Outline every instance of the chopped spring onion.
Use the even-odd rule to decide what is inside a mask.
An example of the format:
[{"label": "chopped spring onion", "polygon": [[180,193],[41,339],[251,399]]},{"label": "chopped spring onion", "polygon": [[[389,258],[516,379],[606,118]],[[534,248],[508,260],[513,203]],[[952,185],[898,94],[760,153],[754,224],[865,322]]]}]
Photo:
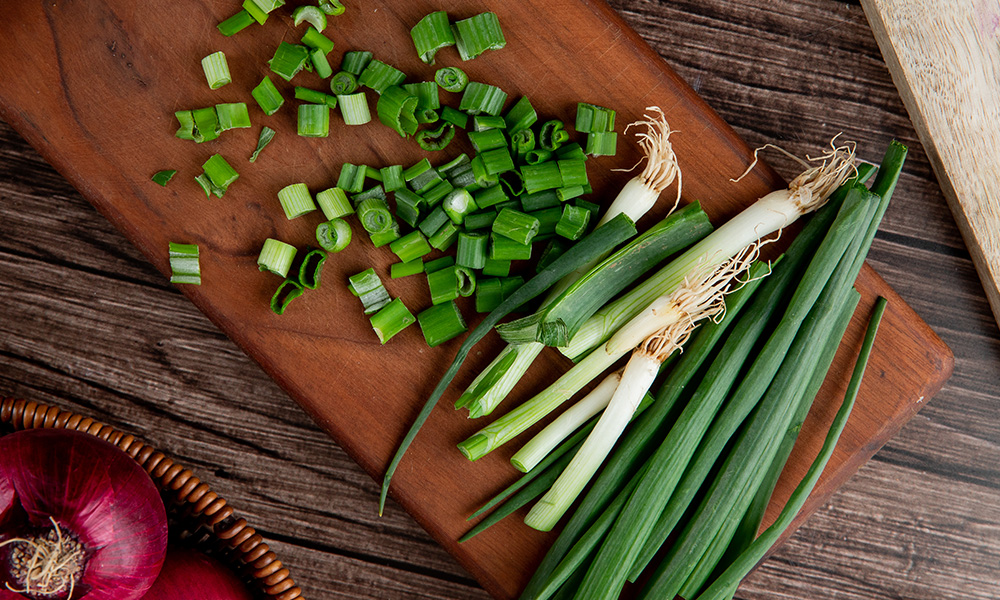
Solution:
[{"label": "chopped spring onion", "polygon": [[211,89],[215,90],[231,82],[232,80],[225,54],[221,50],[203,58],[201,62],[207,81]]},{"label": "chopped spring onion", "polygon": [[199,143],[213,140],[217,138],[220,133],[217,114],[214,107],[205,107],[207,108],[197,109],[192,111],[195,127],[194,131],[195,141]]},{"label": "chopped spring onion", "polygon": [[364,229],[370,234],[381,233],[392,230],[396,224],[385,200],[380,198],[368,198],[357,204],[357,215]]},{"label": "chopped spring onion", "polygon": [[395,191],[405,188],[405,179],[403,176],[403,170],[401,165],[394,165],[380,168],[381,181],[386,192]]},{"label": "chopped spring onion", "polygon": [[423,82],[406,84],[402,86],[406,92],[418,98],[417,106],[421,109],[440,109],[439,88],[432,80]]},{"label": "chopped spring onion", "polygon": [[198,246],[193,244],[182,244],[169,242],[169,262],[172,274],[170,279],[170,283],[200,285],[201,281]]},{"label": "chopped spring onion", "polygon": [[398,297],[387,304],[370,317],[370,322],[380,341],[383,345],[390,339],[401,331],[414,323],[417,320]]},{"label": "chopped spring onion", "polygon": [[557,163],[561,178],[563,182],[563,187],[568,186],[583,186],[589,184],[586,169],[585,160],[558,159]]},{"label": "chopped spring onion", "polygon": [[272,297],[270,303],[270,308],[275,314],[280,315],[284,313],[291,301],[299,297],[303,294],[304,290],[303,286],[291,279],[285,279],[279,286]]},{"label": "chopped spring onion", "polygon": [[436,109],[422,109],[418,108],[416,115],[418,123],[423,124],[430,124],[438,122],[440,119],[440,115]]},{"label": "chopped spring onion", "polygon": [[498,87],[478,82],[469,82],[465,89],[458,109],[472,115],[483,113],[491,115],[499,115],[507,98],[507,94]]},{"label": "chopped spring onion", "polygon": [[361,300],[364,308],[364,314],[373,314],[390,302],[390,298],[381,281],[372,267],[362,272],[349,277],[348,289]]},{"label": "chopped spring onion", "polygon": [[437,206],[417,225],[419,230],[428,236],[432,236],[436,233],[449,221],[449,217],[444,211],[443,207]]},{"label": "chopped spring onion", "polygon": [[367,65],[361,73],[357,83],[370,88],[381,94],[388,88],[393,87],[398,87],[405,79],[405,73],[381,61],[372,59]]},{"label": "chopped spring onion", "polygon": [[450,256],[445,256],[425,263],[424,270],[428,274],[454,265],[455,263],[454,258]]},{"label": "chopped spring onion", "polygon": [[328,137],[329,133],[329,129],[330,107],[325,104],[301,104],[298,108],[298,120],[297,129],[298,135],[305,137]]},{"label": "chopped spring onion", "polygon": [[503,117],[509,134],[512,136],[523,130],[530,130],[530,128],[537,120],[537,114],[529,100],[526,96],[522,96],[515,105],[511,107]]},{"label": "chopped spring onion", "polygon": [[421,258],[431,252],[432,250],[425,237],[418,229],[403,236],[389,244],[390,249],[404,263],[413,261]]},{"label": "chopped spring onion", "polygon": [[294,87],[294,94],[295,98],[311,104],[326,105],[331,108],[335,108],[337,104],[337,100],[334,96],[312,89],[300,86]]},{"label": "chopped spring onion", "polygon": [[214,191],[217,197],[222,197],[225,191],[221,188],[214,186],[211,181],[205,173],[202,173],[195,177],[195,180],[203,190],[205,193],[207,198],[211,196]]},{"label": "chopped spring onion", "polygon": [[[475,157],[481,161],[486,173],[495,181],[496,175],[515,170],[515,165],[509,151],[506,146],[482,152]],[[473,162],[473,167],[475,170],[475,162]]]},{"label": "chopped spring onion", "polygon": [[344,95],[336,95],[345,124],[350,125],[363,125],[371,121],[371,116],[366,96],[362,91],[357,93]]},{"label": "chopped spring onion", "polygon": [[418,258],[408,262],[393,263],[390,267],[390,276],[392,279],[396,279],[421,273],[423,273],[425,266],[423,260]]},{"label": "chopped spring onion", "polygon": [[[354,194],[352,197],[353,204],[358,205],[361,201],[373,198],[377,198],[384,201],[388,198],[385,192],[381,185],[375,185],[360,193]],[[363,169],[366,177],[374,179],[371,175],[374,174],[378,175],[379,171],[370,167],[364,166],[359,166],[359,169]]]},{"label": "chopped spring onion", "polygon": [[344,162],[338,178],[337,187],[346,192],[355,194],[361,192],[363,188],[366,174],[366,170],[364,166],[359,166]]},{"label": "chopped spring onion", "polygon": [[551,160],[553,153],[549,150],[538,148],[526,152],[524,161],[529,165],[537,165]]},{"label": "chopped spring onion", "polygon": [[345,53],[341,65],[341,70],[349,73],[355,76],[360,76],[365,69],[372,60],[373,56],[372,52],[362,51],[350,51]]},{"label": "chopped spring onion", "polygon": [[493,210],[486,210],[479,212],[470,214],[466,216],[463,222],[464,228],[468,231],[472,231],[491,228],[492,224],[496,217],[497,213]]},{"label": "chopped spring onion", "polygon": [[531,165],[524,165],[521,170],[526,192],[530,194],[543,190],[559,188],[563,186],[563,182],[559,166],[557,161],[547,161],[539,164]]},{"label": "chopped spring onion", "polygon": [[292,13],[294,24],[297,28],[302,22],[308,22],[319,34],[327,27],[327,18],[325,13],[315,6],[306,6],[298,6]]},{"label": "chopped spring onion", "polygon": [[543,250],[536,266],[536,270],[539,271],[545,268],[568,248],[568,244],[566,241],[557,239],[551,239]]},{"label": "chopped spring onion", "polygon": [[217,104],[215,107],[218,118],[220,131],[226,131],[238,128],[250,128],[251,124],[246,103],[229,103]]},{"label": "chopped spring onion", "polygon": [[613,156],[616,154],[617,132],[595,132],[588,134],[586,144],[585,153],[591,156]]},{"label": "chopped spring onion", "polygon": [[434,56],[439,49],[456,44],[456,40],[449,22],[447,13],[443,11],[437,11],[426,15],[411,30],[411,36],[420,59],[427,64],[434,64]]},{"label": "chopped spring onion", "polygon": [[430,237],[429,241],[432,247],[438,250],[445,251],[456,241],[459,231],[456,225],[449,220],[432,236]]},{"label": "chopped spring onion", "polygon": [[481,279],[478,281],[475,298],[475,308],[478,313],[489,313],[502,303],[503,299],[503,294],[501,282],[498,278],[491,278],[487,279]]},{"label": "chopped spring onion", "polygon": [[498,148],[506,148],[507,144],[507,140],[502,129],[486,129],[473,131],[468,134],[469,140],[476,152],[482,152]]},{"label": "chopped spring onion", "polygon": [[258,257],[257,263],[260,271],[267,271],[283,277],[287,276],[290,268],[297,252],[295,247],[291,245],[272,238],[267,238]]},{"label": "chopped spring onion", "polygon": [[487,257],[485,266],[483,267],[482,271],[484,275],[499,277],[507,277],[510,273],[511,265],[511,261],[494,259]]},{"label": "chopped spring onion", "polygon": [[564,143],[569,140],[569,134],[565,131],[563,122],[557,120],[549,120],[542,124],[538,137],[538,146],[542,149],[553,151],[558,149]]},{"label": "chopped spring onion", "polygon": [[566,205],[563,209],[562,215],[556,227],[556,234],[571,240],[579,239],[585,232],[589,223],[590,215],[590,211],[585,209],[570,205]]},{"label": "chopped spring onion", "polygon": [[446,106],[441,109],[441,120],[454,125],[459,128],[465,129],[467,128],[469,116],[465,113],[448,106]]},{"label": "chopped spring onion", "polygon": [[183,110],[174,112],[180,126],[175,134],[176,137],[182,139],[196,141],[195,130],[195,123],[193,115],[193,111],[187,110]]},{"label": "chopped spring onion", "polygon": [[153,182],[161,186],[166,187],[167,184],[177,172],[176,170],[169,169],[171,170],[163,170],[159,171],[152,176],[151,179]]},{"label": "chopped spring onion", "polygon": [[579,133],[611,132],[615,130],[615,111],[610,109],[586,103],[578,103],[575,124],[575,128]]},{"label": "chopped spring onion", "polygon": [[213,154],[203,165],[203,169],[205,173],[209,178],[214,186],[225,190],[240,176],[220,154]]},{"label": "chopped spring onion", "polygon": [[331,91],[337,96],[341,96],[354,93],[358,87],[357,79],[354,75],[346,71],[340,71],[332,77],[330,84]]},{"label": "chopped spring onion", "polygon": [[418,126],[415,116],[417,104],[417,97],[410,94],[402,88],[396,85],[391,85],[383,88],[380,92],[380,96],[377,103],[377,114],[380,122],[396,131],[403,137],[414,134]]},{"label": "chopped spring onion", "polygon": [[290,220],[316,210],[316,205],[305,183],[290,184],[278,191],[278,199],[285,214],[286,218]]},{"label": "chopped spring onion", "polygon": [[493,207],[509,200],[502,186],[497,185],[477,191],[474,195],[475,203],[481,208]]},{"label": "chopped spring onion", "polygon": [[426,342],[429,347],[435,347],[454,338],[467,330],[466,324],[457,305],[452,301],[446,303],[433,306],[419,313],[417,319]]},{"label": "chopped spring onion", "polygon": [[[557,189],[556,192],[557,197],[560,202],[564,202],[581,196],[586,193],[586,188],[581,185],[576,185],[574,186],[565,186]],[[586,207],[578,205],[574,205],[585,210],[593,215],[596,211]]]},{"label": "chopped spring onion", "polygon": [[491,237],[490,251],[489,258],[496,260],[528,260],[531,258],[532,246],[529,244],[524,244],[501,235],[494,233]]},{"label": "chopped spring onion", "polygon": [[254,18],[245,10],[241,10],[232,16],[221,22],[217,25],[217,29],[226,37],[230,37],[254,23]]},{"label": "chopped spring onion", "polygon": [[491,12],[484,12],[469,18],[455,22],[453,26],[456,46],[462,60],[467,61],[475,58],[487,50],[494,50],[503,48],[506,43],[497,15]]},{"label": "chopped spring onion", "polygon": [[457,225],[462,225],[466,215],[478,209],[478,208],[471,194],[463,188],[453,189],[443,200],[441,205],[444,211],[452,221]]},{"label": "chopped spring onion", "polygon": [[280,92],[271,81],[268,76],[265,76],[259,85],[250,92],[262,110],[267,115],[272,115],[282,106],[284,100]]},{"label": "chopped spring onion", "polygon": [[459,296],[466,297],[473,295],[476,289],[476,276],[473,270],[464,266],[455,266],[454,269],[458,280]]},{"label": "chopped spring onion", "polygon": [[493,223],[491,231],[496,235],[502,236],[523,245],[529,245],[537,233],[540,224],[538,219],[530,215],[513,209],[506,208],[500,211]]},{"label": "chopped spring onion", "polygon": [[468,76],[460,69],[456,67],[446,67],[438,70],[435,74],[435,82],[444,90],[455,93],[459,93],[466,89],[469,82]]},{"label": "chopped spring onion", "polygon": [[579,144],[574,142],[565,144],[559,147],[555,152],[559,160],[578,160],[583,161],[588,158]]},{"label": "chopped spring onion", "polygon": [[394,222],[392,227],[386,231],[370,234],[370,238],[375,248],[379,248],[389,244],[396,240],[400,237],[400,231],[398,225]]},{"label": "chopped spring onion", "polygon": [[[423,201],[420,196],[415,194],[403,187],[395,191],[396,211],[396,216],[404,222],[413,227],[419,227],[421,208]],[[432,235],[436,230],[431,232]]]},{"label": "chopped spring onion", "polygon": [[338,0],[318,0],[318,7],[326,14],[332,16],[338,16],[346,12],[346,7]]},{"label": "chopped spring onion", "polygon": [[321,270],[327,258],[327,254],[323,250],[317,249],[313,249],[303,256],[297,272],[297,282],[307,289],[316,289],[319,287]]},{"label": "chopped spring onion", "polygon": [[551,224],[551,227],[544,231],[540,229],[539,233],[554,233],[556,224],[562,213],[562,206],[558,196],[555,190],[550,189],[538,192],[521,195],[521,200],[523,211],[531,213],[548,209],[559,209],[558,215]]},{"label": "chopped spring onion", "polygon": [[457,265],[474,269],[481,269],[486,265],[488,241],[488,235],[481,233],[467,233],[463,232],[458,235],[458,240],[456,260]]},{"label": "chopped spring onion", "polygon": [[273,57],[270,62],[270,70],[287,81],[291,81],[293,77],[305,67],[309,57],[309,48],[305,46],[297,44],[293,44],[283,41],[278,46]]},{"label": "chopped spring onion", "polygon": [[455,127],[450,123],[444,122],[437,129],[419,131],[416,135],[416,141],[421,148],[427,151],[436,151],[441,150],[448,146],[455,136]]},{"label": "chopped spring onion", "polygon": [[332,220],[354,214],[355,210],[343,189],[335,187],[319,192],[316,196],[316,202],[328,220]]},{"label": "chopped spring onion", "polygon": [[448,181],[442,180],[425,192],[423,193],[422,198],[429,206],[433,206],[437,204],[455,190],[454,186]]},{"label": "chopped spring onion", "polygon": [[340,218],[335,218],[319,224],[317,227],[315,236],[318,243],[325,251],[332,253],[336,253],[345,249],[350,243],[352,236],[352,232],[349,224],[344,220]]},{"label": "chopped spring onion", "polygon": [[266,21],[268,17],[268,11],[263,9],[254,2],[254,0],[244,0],[242,5],[245,11],[259,24],[263,25]]},{"label": "chopped spring onion", "polygon": [[473,130],[479,132],[491,129],[506,129],[507,125],[503,117],[490,115],[481,114],[473,117]]},{"label": "chopped spring onion", "polygon": [[380,496],[380,515],[383,509],[392,477],[400,461],[419,430],[456,374],[473,346],[477,343],[505,316],[517,307],[538,296],[573,270],[602,256],[623,240],[634,235],[636,230],[631,219],[624,215],[610,221],[581,240],[549,267],[513,292],[471,332],[459,349],[453,361],[422,408],[397,450],[386,472]]},{"label": "chopped spring onion", "polygon": [[534,150],[536,138],[532,129],[526,128],[511,134],[510,146],[513,153],[520,157]]},{"label": "chopped spring onion", "polygon": [[324,54],[331,52],[335,46],[334,42],[320,32],[320,31],[313,27],[309,27],[301,40],[302,44],[314,49],[322,50]]},{"label": "chopped spring onion", "polygon": [[247,2],[254,4],[258,9],[265,13],[269,13],[279,8],[285,4],[285,0],[247,0]]}]

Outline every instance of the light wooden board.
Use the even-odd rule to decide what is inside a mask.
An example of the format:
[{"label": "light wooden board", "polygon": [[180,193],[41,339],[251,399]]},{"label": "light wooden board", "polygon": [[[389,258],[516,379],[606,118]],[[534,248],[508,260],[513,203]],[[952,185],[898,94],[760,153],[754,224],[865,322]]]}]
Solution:
[{"label": "light wooden board", "polygon": [[862,4],[895,83],[905,104],[975,264],[996,319],[1000,321],[1000,158],[1000,3],[995,0],[862,0]]},{"label": "light wooden board", "polygon": [[[206,23],[225,18],[227,9],[184,2],[163,6],[155,24],[128,2],[13,4],[0,6],[0,29],[11,41],[11,56],[0,65],[2,80],[15,83],[0,90],[0,111],[164,273],[166,241],[195,241],[202,245],[206,286],[183,291],[278,382],[371,474],[378,477],[420,402],[434,385],[433,370],[449,360],[455,344],[427,351],[416,330],[407,331],[385,348],[380,347],[342,284],[344,276],[372,264],[384,269],[392,260],[388,253],[358,244],[326,268],[326,286],[278,321],[264,306],[274,283],[252,266],[260,241],[272,234],[302,245],[316,221],[285,222],[273,194],[292,178],[316,189],[330,185],[341,162],[387,164],[412,162],[422,155],[379,125],[353,130],[340,127],[330,140],[305,140],[286,135],[267,151],[272,159],[245,171],[222,202],[205,202],[190,178],[192,169],[214,151],[238,157],[252,148],[255,132],[233,132],[202,148],[172,138],[172,110],[243,98],[265,72],[264,62],[280,39],[298,39],[285,17],[254,35],[222,40]],[[689,133],[678,137],[677,149],[688,170],[686,198],[703,200],[713,220],[723,219],[781,180],[763,166],[736,187],[727,180],[750,160],[749,148],[603,3],[551,3],[485,3],[507,22],[508,48],[465,65],[472,77],[504,82],[511,95],[528,94],[543,113],[570,118],[575,100],[586,99],[619,107],[622,122],[635,119],[649,103],[664,106],[676,128]],[[452,446],[480,426],[443,407],[437,411],[398,474],[394,496],[497,597],[514,596],[551,537],[531,532],[512,519],[466,547],[454,543],[465,527],[464,515],[514,476],[503,453],[470,466]],[[806,511],[811,512],[931,396],[951,372],[951,353],[882,280],[867,268],[859,281],[868,307],[875,294],[889,295],[893,305],[874,367],[881,374],[864,389],[857,415],[825,479]],[[463,17],[471,12],[462,2],[374,4],[336,21],[340,48],[369,48],[418,78],[431,72],[414,58],[406,33],[409,26],[431,9],[446,8]],[[803,438],[804,448],[815,443],[842,387],[864,316],[861,312]],[[206,88],[196,59],[219,48],[231,57],[236,83],[213,94]],[[620,157],[596,161],[595,188],[605,194],[628,177],[604,169],[634,164],[636,156],[624,143]],[[542,386],[565,362],[550,352],[518,393]],[[152,185],[147,175],[168,165],[187,165],[188,172],[166,191]],[[415,308],[426,302],[426,292],[417,281],[391,282],[390,292],[412,299]],[[295,119],[287,109],[267,120],[252,111],[252,119],[290,130]],[[791,460],[788,478],[793,482],[812,458],[801,448]],[[472,362],[481,366],[498,346],[493,339]],[[321,81],[304,75],[299,83],[319,88]],[[471,380],[470,368],[458,385]]]}]

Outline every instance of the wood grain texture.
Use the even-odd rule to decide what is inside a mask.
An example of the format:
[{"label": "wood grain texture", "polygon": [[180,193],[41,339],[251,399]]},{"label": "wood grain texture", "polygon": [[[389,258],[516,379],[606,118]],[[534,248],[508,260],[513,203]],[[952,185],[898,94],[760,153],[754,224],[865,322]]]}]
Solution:
[{"label": "wood grain texture", "polygon": [[[872,255],[878,269],[958,352],[957,374],[929,406],[744,586],[741,597],[788,597],[787,589],[812,598],[887,597],[962,598],[991,588],[1000,573],[988,559],[970,571],[965,560],[936,552],[943,540],[965,540],[965,531],[987,534],[983,545],[997,547],[996,538],[973,524],[995,499],[998,430],[990,408],[1000,393],[993,374],[999,356],[996,330],[973,270],[859,9],[824,0],[761,7],[753,3],[616,3],[623,16],[754,145],[777,139],[798,153],[808,152],[840,130],[850,131],[865,147],[878,148],[895,135],[915,149]],[[97,413],[120,426],[124,423],[197,465],[251,518],[273,524],[267,532],[311,597],[484,598],[464,573],[399,510],[378,521],[370,511],[377,487],[319,432],[269,380],[153,270],[142,257],[8,129],[0,128],[0,263],[0,294],[5,306],[0,337],[0,387]],[[882,568],[899,538],[919,565],[935,564],[931,570]],[[946,501],[953,509],[946,520],[909,499],[918,497]],[[287,496],[277,497],[264,483],[281,468],[289,472]],[[889,477],[899,492],[872,503],[873,489]],[[83,307],[100,300],[105,311],[100,318],[76,320]],[[856,527],[854,512],[834,509],[838,502],[848,502],[867,517]],[[23,266],[20,279],[9,279],[9,265]],[[846,531],[844,537],[820,535],[824,531]]]},{"label": "wood grain texture", "polygon": [[864,0],[862,4],[880,48],[916,130],[923,144],[979,273],[996,318],[1000,319],[1000,136],[1000,5],[986,0],[958,0],[946,3],[887,0]]}]

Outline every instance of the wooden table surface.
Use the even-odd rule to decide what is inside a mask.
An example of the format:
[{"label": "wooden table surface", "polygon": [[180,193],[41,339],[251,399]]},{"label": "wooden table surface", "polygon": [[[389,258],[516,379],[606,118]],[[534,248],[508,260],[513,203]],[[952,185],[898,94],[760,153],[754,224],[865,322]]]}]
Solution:
[{"label": "wooden table surface", "polygon": [[[874,160],[893,136],[912,147],[908,165],[868,260],[955,351],[955,375],[927,407],[742,586],[737,598],[853,599],[890,598],[995,598],[1000,592],[1000,427],[995,411],[1000,397],[1000,337],[975,271],[859,6],[832,0],[731,0],[654,2],[615,0],[611,4],[752,146],[774,141],[798,155],[813,152],[841,130]],[[376,517],[378,488],[271,380],[210,323],[7,125],[0,124],[0,394],[54,403],[131,431],[195,469],[254,523],[289,566],[307,598],[486,598],[486,593],[397,506],[391,504],[383,518]],[[787,175],[794,166],[772,157],[772,164]]]}]

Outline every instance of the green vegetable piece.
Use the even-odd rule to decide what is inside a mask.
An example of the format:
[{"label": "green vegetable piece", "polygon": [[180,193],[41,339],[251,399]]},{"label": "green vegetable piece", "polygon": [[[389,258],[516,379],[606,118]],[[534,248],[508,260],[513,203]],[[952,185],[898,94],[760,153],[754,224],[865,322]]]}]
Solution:
[{"label": "green vegetable piece", "polygon": [[296,254],[296,248],[288,244],[272,238],[267,238],[258,257],[257,263],[260,271],[267,271],[275,274],[281,277],[286,277],[288,273]]},{"label": "green vegetable piece", "polygon": [[377,113],[380,122],[396,131],[402,137],[415,134],[418,126],[415,115],[417,104],[417,97],[410,94],[400,87],[393,85],[383,88],[377,104]]},{"label": "green vegetable piece", "polygon": [[426,238],[420,231],[412,231],[389,244],[390,250],[399,257],[400,260],[405,263],[418,259],[430,253],[432,250]]},{"label": "green vegetable piece", "polygon": [[358,83],[356,77],[352,74],[345,71],[340,71],[333,76],[330,85],[331,90],[337,97],[354,93],[358,88]]},{"label": "green vegetable piece", "polygon": [[383,345],[394,336],[417,321],[417,320],[398,297],[384,306],[370,318],[370,322],[380,341]]},{"label": "green vegetable piece", "polygon": [[366,96],[362,91],[354,94],[342,95],[338,95],[337,98],[342,116],[346,125],[363,125],[371,121],[371,116]]},{"label": "green vegetable piece", "polygon": [[159,171],[152,176],[151,180],[161,186],[166,187],[167,184],[177,172],[176,170],[169,169],[171,170],[163,170]]},{"label": "green vegetable piece", "polygon": [[293,300],[299,297],[303,294],[304,290],[303,286],[291,279],[285,279],[279,286],[272,297],[270,303],[270,307],[273,313],[278,315],[282,315]]},{"label": "green vegetable piece", "polygon": [[321,223],[317,226],[316,233],[316,237],[317,241],[321,247],[328,252],[335,253],[342,251],[349,245],[352,238],[352,231],[349,224],[344,220],[340,218],[334,218],[329,221]]},{"label": "green vegetable piece", "polygon": [[[529,100],[526,96],[522,96],[515,105],[510,108],[503,118],[509,135],[513,136],[522,131],[530,131],[530,127],[537,121],[537,114]],[[533,141],[533,133],[531,137]]]},{"label": "green vegetable piece", "polygon": [[201,62],[210,89],[217,89],[231,82],[232,81],[225,54],[220,50],[203,58]]},{"label": "green vegetable piece", "polygon": [[614,131],[615,123],[615,111],[610,109],[586,103],[578,103],[575,124],[575,128],[578,132],[585,133],[608,132]]},{"label": "green vegetable piece", "polygon": [[398,87],[405,79],[405,73],[388,64],[378,60],[371,60],[361,73],[358,81],[360,85],[368,87],[374,90],[378,93],[383,94],[385,90],[391,87]]},{"label": "green vegetable piece", "polygon": [[297,7],[292,14],[294,24],[297,28],[302,22],[309,22],[313,29],[320,33],[326,28],[327,24],[326,14],[317,7],[308,5]]},{"label": "green vegetable piece", "polygon": [[181,244],[170,242],[168,247],[169,261],[171,273],[170,283],[200,285],[201,281],[199,258],[199,249],[197,245],[189,244]]},{"label": "green vegetable piece", "polygon": [[455,134],[455,128],[453,124],[445,122],[441,124],[438,128],[431,130],[425,130],[421,131],[416,134],[416,141],[421,148],[427,151],[436,151],[441,150],[448,146],[454,138]]},{"label": "green vegetable piece", "polygon": [[444,90],[455,93],[459,93],[465,90],[469,82],[468,76],[460,69],[456,67],[446,67],[438,70],[435,74],[435,82]]},{"label": "green vegetable piece", "polygon": [[571,240],[578,240],[586,231],[590,217],[590,211],[571,205],[566,205],[563,209],[562,215],[556,227],[556,234]]},{"label": "green vegetable piece", "polygon": [[507,94],[498,87],[478,82],[470,82],[465,88],[459,107],[460,111],[473,115],[484,113],[491,115],[499,115],[507,98]]},{"label": "green vegetable piece", "polygon": [[265,76],[259,85],[252,90],[251,94],[266,115],[272,115],[282,106],[284,100],[281,94],[271,81],[268,76]]},{"label": "green vegetable piece", "polygon": [[425,340],[429,347],[435,347],[454,338],[467,330],[465,322],[456,304],[452,302],[436,305],[421,312],[416,316]]},{"label": "green vegetable piece", "polygon": [[455,39],[446,11],[438,11],[428,14],[411,29],[411,36],[420,59],[427,64],[434,64],[434,57],[437,51],[444,47],[455,45]]},{"label": "green vegetable piece", "polygon": [[333,220],[354,214],[355,210],[343,189],[335,187],[319,192],[316,196],[316,202],[328,220]]},{"label": "green vegetable piece", "polygon": [[455,265],[427,273],[427,281],[432,304],[436,305],[453,300],[459,297],[459,280]]},{"label": "green vegetable piece", "polygon": [[203,169],[205,173],[209,178],[214,186],[225,189],[237,179],[239,175],[220,154],[215,154],[208,159],[203,165]]},{"label": "green vegetable piece", "polygon": [[247,105],[242,103],[231,103],[217,104],[215,108],[218,119],[220,131],[226,131],[238,128],[249,128],[251,125]]},{"label": "green vegetable piece", "polygon": [[529,245],[537,234],[540,223],[538,219],[530,215],[516,210],[506,208],[500,211],[492,226],[492,232],[496,235],[502,236],[516,242],[521,245]]},{"label": "green vegetable piece", "polygon": [[318,7],[326,14],[332,16],[338,16],[346,12],[346,7],[338,0],[318,0]]},{"label": "green vegetable piece", "polygon": [[586,148],[586,154],[593,156],[613,156],[616,154],[617,132],[597,132],[595,133],[589,133],[587,137]]},{"label": "green vegetable piece", "polygon": [[288,220],[293,219],[313,211],[317,208],[306,184],[302,183],[295,183],[282,188],[277,194],[279,202]]},{"label": "green vegetable piece", "polygon": [[372,60],[373,56],[372,52],[362,51],[351,51],[345,53],[341,65],[341,70],[349,73],[355,76],[360,76],[365,69]]},{"label": "green vegetable piece", "polygon": [[260,132],[258,142],[256,147],[249,159],[251,163],[255,162],[261,152],[273,139],[276,131],[266,126],[264,126]]},{"label": "green vegetable piece", "polygon": [[325,104],[301,104],[298,108],[298,135],[305,137],[328,137],[329,131],[330,107]]},{"label": "green vegetable piece", "polygon": [[570,138],[564,128],[564,124],[558,120],[550,120],[542,124],[538,137],[538,145],[542,149],[552,151],[556,150]]},{"label": "green vegetable piece", "polygon": [[467,61],[475,58],[487,50],[501,49],[505,46],[506,42],[496,14],[491,12],[484,12],[467,19],[461,20],[454,23],[455,42],[461,59]]},{"label": "green vegetable piece", "polygon": [[417,274],[424,272],[424,264],[423,260],[418,258],[408,262],[393,263],[390,267],[390,276],[392,279],[396,279]]},{"label": "green vegetable piece", "polygon": [[244,29],[255,22],[254,18],[246,10],[242,10],[218,24],[217,28],[223,36],[230,37]]},{"label": "green vegetable piece", "polygon": [[274,55],[270,62],[270,70],[287,81],[291,81],[293,77],[305,67],[309,57],[309,48],[305,46],[286,42],[281,42],[276,50]]},{"label": "green vegetable piece", "polygon": [[457,110],[448,106],[446,106],[441,109],[441,120],[454,125],[459,128],[465,129],[467,128],[469,116],[467,114]]},{"label": "green vegetable piece", "polygon": [[309,27],[301,40],[302,44],[311,48],[320,50],[325,54],[331,52],[335,46],[334,42],[324,35],[314,27]]}]

